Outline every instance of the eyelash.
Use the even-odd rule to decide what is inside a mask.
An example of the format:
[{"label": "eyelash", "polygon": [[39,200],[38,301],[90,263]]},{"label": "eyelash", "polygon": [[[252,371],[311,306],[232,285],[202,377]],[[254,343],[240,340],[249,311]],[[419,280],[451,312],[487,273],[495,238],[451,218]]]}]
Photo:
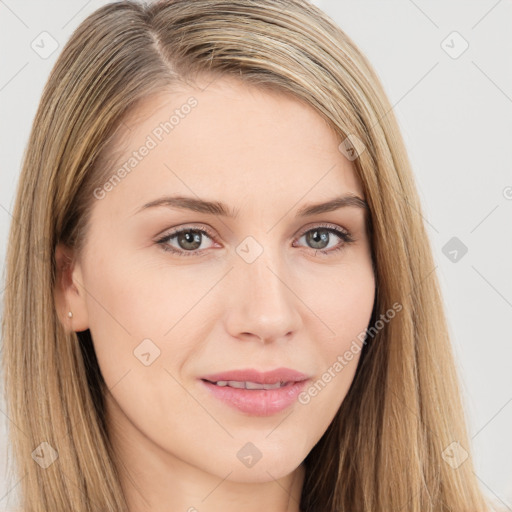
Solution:
[{"label": "eyelash", "polygon": [[[191,231],[200,233],[208,237],[213,240],[214,236],[208,230],[199,228],[191,226],[170,232],[155,242],[160,245],[164,251],[172,253],[181,256],[189,257],[190,256],[200,256],[202,251],[189,251],[179,250],[171,246],[166,243],[181,233]],[[344,248],[349,244],[353,243],[355,240],[348,231],[339,229],[327,224],[320,224],[302,232],[299,236],[298,239],[310,232],[320,228],[334,234],[344,241],[342,243],[333,249],[327,250],[315,249],[309,248],[312,250],[320,253],[324,256],[328,256],[333,253],[335,253]]]}]

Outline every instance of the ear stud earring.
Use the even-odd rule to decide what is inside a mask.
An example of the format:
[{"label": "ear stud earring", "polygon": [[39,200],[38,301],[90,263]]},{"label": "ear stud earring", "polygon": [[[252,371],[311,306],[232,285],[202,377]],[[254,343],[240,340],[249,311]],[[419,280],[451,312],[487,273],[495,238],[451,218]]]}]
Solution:
[{"label": "ear stud earring", "polygon": [[71,311],[68,312],[68,316],[70,319],[73,315]]}]

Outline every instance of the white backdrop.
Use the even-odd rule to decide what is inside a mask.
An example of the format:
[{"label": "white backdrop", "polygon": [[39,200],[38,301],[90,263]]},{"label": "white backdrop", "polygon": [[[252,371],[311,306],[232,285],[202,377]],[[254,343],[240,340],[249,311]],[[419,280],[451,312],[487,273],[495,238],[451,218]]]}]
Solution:
[{"label": "white backdrop", "polygon": [[[443,290],[453,342],[464,390],[468,421],[477,475],[485,492],[505,510],[512,510],[512,145],[512,2],[505,0],[454,1],[426,0],[319,0],[314,2],[328,13],[367,55],[381,78],[399,120],[414,169]],[[103,0],[55,0],[51,2],[0,0],[0,44],[2,61],[0,80],[0,266],[4,265],[7,236],[22,154],[45,81],[62,47],[78,24],[90,13],[107,2]],[[15,510],[17,480],[8,482],[6,472],[6,430],[9,423],[4,403],[0,401],[0,512]],[[2,275],[0,299],[3,308],[4,279]]]}]

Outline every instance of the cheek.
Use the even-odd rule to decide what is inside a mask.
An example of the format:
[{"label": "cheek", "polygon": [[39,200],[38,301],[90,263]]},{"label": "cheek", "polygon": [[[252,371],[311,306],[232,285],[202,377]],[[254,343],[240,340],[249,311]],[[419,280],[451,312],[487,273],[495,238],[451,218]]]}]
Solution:
[{"label": "cheek", "polygon": [[[200,296],[198,290],[191,286],[178,270],[172,276],[167,268],[166,279],[158,279],[159,271],[128,259],[123,262],[119,257],[116,261],[103,259],[103,263],[92,268],[87,276],[88,301],[89,325],[100,370],[113,398],[133,424],[150,431],[159,425],[176,428],[190,407],[190,414],[198,406],[176,381],[173,377],[181,381],[180,368],[194,350],[193,334],[182,330],[192,327],[186,315]],[[171,413],[177,410],[181,411],[179,417]]]},{"label": "cheek", "polygon": [[[350,381],[355,373],[365,338],[366,331],[369,326],[375,298],[375,283],[373,275],[367,274],[358,281],[347,283],[346,288],[333,295],[336,301],[331,312],[333,330],[337,333],[338,341],[335,345],[329,345],[327,351],[329,358],[329,365],[333,367],[333,371],[342,371],[350,374]],[[338,361],[342,364],[343,368],[339,368]]]},{"label": "cheek", "polygon": [[[99,365],[106,383],[109,388],[123,379],[141,383],[134,388],[134,393],[167,387],[170,376],[166,374],[162,376],[165,368],[178,375],[182,366],[201,338],[203,322],[197,322],[197,318],[211,313],[215,307],[207,293],[220,278],[205,266],[178,266],[171,268],[164,257],[148,262],[148,258],[110,251],[115,257],[109,257],[107,250],[95,258],[84,271],[84,281],[90,329]],[[147,370],[160,367],[160,372]]]},{"label": "cheek", "polygon": [[314,281],[317,285],[313,288],[310,283],[303,282],[304,287],[301,293],[305,297],[314,314],[318,317],[316,322],[324,324],[321,339],[327,340],[324,349],[329,352],[342,349],[344,345],[366,329],[370,320],[375,298],[375,279],[370,259],[362,259],[359,261],[349,262],[343,266],[327,268],[316,274]]},{"label": "cheek", "polygon": [[316,293],[309,293],[311,308],[317,317],[316,323],[315,351],[319,358],[319,368],[321,368],[316,380],[299,397],[299,401],[305,408],[312,407],[323,417],[323,422],[328,422],[333,418],[346,395],[354,377],[363,347],[366,331],[369,325],[375,297],[375,281],[371,264],[346,267],[343,272],[333,272],[331,278],[321,280],[324,284],[322,294],[319,287]]}]

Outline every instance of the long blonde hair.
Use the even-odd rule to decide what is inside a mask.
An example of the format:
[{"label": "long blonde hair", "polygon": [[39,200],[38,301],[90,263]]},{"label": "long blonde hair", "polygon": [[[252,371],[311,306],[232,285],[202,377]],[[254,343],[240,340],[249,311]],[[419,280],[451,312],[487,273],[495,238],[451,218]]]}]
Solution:
[{"label": "long blonde hair", "polygon": [[[97,364],[89,331],[66,333],[57,316],[54,295],[56,283],[55,245],[60,241],[80,251],[86,238],[89,215],[94,203],[93,191],[112,173],[109,164],[116,146],[113,142],[125,116],[150,95],[205,73],[214,78],[230,75],[251,85],[285,92],[313,106],[343,141],[349,136],[364,143],[364,150],[354,161],[371,212],[369,229],[377,287],[371,325],[397,302],[402,306],[400,313],[365,341],[353,384],[332,423],[306,458],[306,473],[300,505],[303,512],[394,512],[484,511],[487,507],[474,475],[471,456],[456,468],[444,461],[443,452],[455,443],[470,453],[463,406],[432,254],[424,225],[411,167],[394,113],[376,73],[352,40],[322,11],[305,0],[168,0],[146,5],[127,0],[102,6],[82,22],[62,51],[47,82],[32,127],[17,191],[6,261],[2,359],[15,475],[20,484],[24,512],[121,511],[128,510],[104,419],[104,395],[108,392]],[[58,458],[46,468],[36,463],[32,452],[45,441],[58,453]]]}]

